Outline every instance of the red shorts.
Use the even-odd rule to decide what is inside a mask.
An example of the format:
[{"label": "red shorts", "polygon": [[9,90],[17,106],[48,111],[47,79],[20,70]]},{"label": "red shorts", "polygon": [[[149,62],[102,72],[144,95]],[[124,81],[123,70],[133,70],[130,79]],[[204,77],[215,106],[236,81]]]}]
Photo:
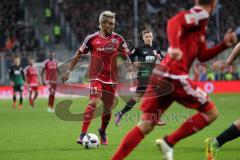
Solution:
[{"label": "red shorts", "polygon": [[92,80],[90,83],[90,100],[98,98],[99,99],[101,99],[105,107],[112,107],[113,105],[116,92],[116,85],[114,84],[107,84],[97,80]]},{"label": "red shorts", "polygon": [[149,83],[151,84],[148,87],[144,96],[144,99],[142,103],[140,108],[143,112],[142,119],[157,122],[161,116],[165,111],[172,103],[176,101],[178,103],[186,107],[187,108],[195,109],[203,112],[208,111],[214,108],[215,106],[210,100],[207,94],[201,89],[191,80],[187,78],[177,79],[172,79],[164,77],[152,77]]},{"label": "red shorts", "polygon": [[38,86],[29,86],[29,91],[33,91],[38,92]]}]

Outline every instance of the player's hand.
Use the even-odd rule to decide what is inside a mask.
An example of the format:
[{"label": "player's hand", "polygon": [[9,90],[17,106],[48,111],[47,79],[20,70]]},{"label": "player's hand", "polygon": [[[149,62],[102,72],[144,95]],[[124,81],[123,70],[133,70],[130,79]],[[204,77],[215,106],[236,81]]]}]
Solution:
[{"label": "player's hand", "polygon": [[66,71],[68,72],[66,72],[61,75],[61,79],[63,83],[67,81],[68,80],[70,76],[70,72]]},{"label": "player's hand", "polygon": [[44,80],[42,80],[42,85],[45,86],[46,86],[46,82],[45,84]]},{"label": "player's hand", "polygon": [[229,66],[226,62],[222,61],[217,61],[215,62],[214,62],[212,66],[212,70],[215,72],[226,68]]},{"label": "player's hand", "polygon": [[224,37],[224,43],[225,43],[227,47],[230,47],[237,43],[237,39],[238,41],[236,33],[232,31],[231,27],[230,30],[229,28]]},{"label": "player's hand", "polygon": [[141,62],[133,62],[134,67],[138,67],[136,68],[141,67],[142,67]]},{"label": "player's hand", "polygon": [[14,82],[11,81],[10,84],[10,86],[14,86]]},{"label": "player's hand", "polygon": [[181,60],[182,58],[183,53],[182,53],[181,49],[177,48],[172,48],[168,50],[168,53],[171,58],[175,60]]}]

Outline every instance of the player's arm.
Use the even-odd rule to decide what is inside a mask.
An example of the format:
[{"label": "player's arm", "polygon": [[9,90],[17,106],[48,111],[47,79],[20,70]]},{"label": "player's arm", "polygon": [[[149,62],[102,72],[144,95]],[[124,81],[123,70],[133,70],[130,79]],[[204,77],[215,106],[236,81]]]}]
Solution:
[{"label": "player's arm", "polygon": [[89,51],[91,47],[90,43],[91,45],[91,35],[87,36],[80,47],[76,52],[74,56],[70,62],[70,63],[67,68],[66,72],[61,75],[61,80],[64,82],[68,80],[70,75],[70,73],[74,68],[80,59],[81,55],[83,54],[87,54],[88,50]]},{"label": "player's arm", "polygon": [[81,50],[79,48],[73,57],[67,69],[70,73],[74,68],[80,59],[80,58],[82,54]]},{"label": "player's arm", "polygon": [[200,20],[197,15],[194,14],[189,11],[185,11],[178,13],[178,14],[170,19],[167,24],[167,32],[169,43],[168,55],[173,59],[180,60],[182,57],[182,52],[180,46],[181,39],[184,32],[195,27],[199,24],[199,20]]},{"label": "player's arm", "polygon": [[138,48],[134,48],[131,52],[130,56],[129,56],[131,61],[134,62],[136,57],[137,57],[139,53],[139,49]]},{"label": "player's arm", "polygon": [[167,33],[169,42],[168,55],[173,59],[180,60],[182,57],[182,52],[180,48],[180,40],[183,33],[184,28],[184,24],[187,22],[184,23],[185,15],[185,13],[184,12],[180,12],[180,13],[170,19],[167,24]]},{"label": "player's arm", "polygon": [[45,85],[44,75],[45,73],[46,67],[44,62],[44,65],[41,71],[41,80],[43,85]]},{"label": "player's arm", "polygon": [[238,57],[240,56],[240,41],[233,50],[229,56],[226,62],[228,65],[232,65],[232,64],[237,58]]},{"label": "player's arm", "polygon": [[9,73],[10,81],[13,81],[13,75],[14,77],[13,72],[13,67],[11,66],[10,70],[9,68]]},{"label": "player's arm", "polygon": [[25,83],[25,74],[23,69],[21,69],[21,74],[24,81]]},{"label": "player's arm", "polygon": [[233,50],[229,56],[226,62],[220,60],[213,63],[212,68],[213,71],[216,71],[221,70],[227,67],[228,67],[233,64],[233,62],[238,58],[236,57],[240,56],[240,41]]},{"label": "player's arm", "polygon": [[160,51],[162,50],[158,49],[157,52],[156,56],[159,61],[162,61],[164,57],[164,54]]},{"label": "player's arm", "polygon": [[131,52],[130,52],[126,43],[123,38],[121,43],[120,41],[120,45],[118,49],[118,50],[121,56],[124,61],[124,63],[128,70],[131,71],[133,70],[132,62],[130,58],[131,54]]},{"label": "player's arm", "polygon": [[134,50],[130,53],[133,53],[129,56],[132,63],[134,67],[141,67],[141,62],[136,61],[136,56],[137,58],[140,53],[138,52],[140,52],[139,48],[137,48],[133,49]]},{"label": "player's arm", "polygon": [[208,48],[206,44],[205,37],[202,38],[201,43],[201,48],[200,52],[198,56],[198,59],[202,62],[208,61],[209,60],[215,57],[223,51],[228,48],[232,46],[236,43],[237,39],[236,33],[232,32],[230,28],[226,33],[224,37],[224,38],[223,42],[219,43],[219,44],[212,48]]},{"label": "player's arm", "polygon": [[10,84],[13,85],[14,81],[13,83],[14,72],[13,74],[14,70],[13,72],[13,66],[11,66],[10,70],[9,68],[9,72]]},{"label": "player's arm", "polygon": [[62,74],[61,79],[63,82],[67,81],[69,79],[70,73],[74,68],[80,59],[80,58],[82,54],[82,53],[79,48],[77,51],[70,62],[70,63],[67,68],[66,72]]},{"label": "player's arm", "polygon": [[64,82],[68,80],[69,79],[70,73],[74,68],[77,64],[80,59],[80,58],[82,54],[86,54],[90,49],[90,41],[89,39],[91,38],[86,37],[83,43],[80,47],[76,52],[67,68],[66,72],[61,75],[61,80]]}]

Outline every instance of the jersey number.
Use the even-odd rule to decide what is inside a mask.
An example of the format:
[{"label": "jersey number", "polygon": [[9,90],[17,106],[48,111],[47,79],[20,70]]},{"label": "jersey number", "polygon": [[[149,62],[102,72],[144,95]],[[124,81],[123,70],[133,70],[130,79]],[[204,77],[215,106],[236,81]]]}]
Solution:
[{"label": "jersey number", "polygon": [[146,56],[145,60],[148,61],[155,61],[155,56]]}]

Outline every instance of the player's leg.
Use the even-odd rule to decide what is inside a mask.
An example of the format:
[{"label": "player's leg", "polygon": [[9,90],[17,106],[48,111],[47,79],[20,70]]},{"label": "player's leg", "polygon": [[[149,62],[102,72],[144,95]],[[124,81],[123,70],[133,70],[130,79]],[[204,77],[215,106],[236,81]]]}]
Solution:
[{"label": "player's leg", "polygon": [[13,103],[12,107],[15,108],[16,108],[16,86],[14,86],[13,89]]},{"label": "player's leg", "polygon": [[32,100],[33,104],[34,107],[34,103],[38,96],[38,87],[34,87],[34,91],[33,89],[34,93],[34,96]]},{"label": "player's leg", "polygon": [[194,134],[198,132],[210,124],[217,118],[218,114],[217,108],[215,107],[213,103],[209,103],[204,106],[206,108],[211,108],[210,110],[206,111],[201,111],[195,114],[188,119],[175,131],[169,135],[165,137],[165,141],[172,147],[181,140]]},{"label": "player's leg", "polygon": [[48,103],[48,112],[52,112],[53,110],[53,101],[54,93],[50,88],[49,92],[50,90],[49,94]]},{"label": "player's leg", "polygon": [[83,120],[81,131],[79,138],[77,139],[77,143],[82,144],[82,140],[85,135],[86,135],[92,119],[97,106],[99,103],[102,96],[102,91],[101,93],[102,87],[102,86],[101,82],[97,81],[93,81],[91,82],[90,83],[90,100],[85,110]]},{"label": "player's leg", "polygon": [[33,104],[32,101],[33,103],[32,97],[33,87],[31,86],[29,86],[29,103],[33,108]]},{"label": "player's leg", "polygon": [[50,82],[49,87],[49,91],[50,95],[49,93],[48,104],[49,108],[48,109],[49,112],[54,112],[54,104],[55,96],[56,88],[56,84],[51,84]]},{"label": "player's leg", "polygon": [[129,100],[121,111],[116,113],[115,116],[115,124],[117,127],[123,115],[132,109],[134,106],[141,98],[144,94],[144,93],[137,92],[133,97]]},{"label": "player's leg", "polygon": [[35,92],[33,99],[34,100],[36,100],[38,96],[38,87],[34,87],[34,94]]},{"label": "player's leg", "polygon": [[165,141],[171,146],[173,147],[177,142],[196,133],[207,126],[215,120],[218,116],[218,111],[213,102],[211,102],[207,96],[207,94],[195,85],[193,84],[191,80],[188,80],[184,79],[179,81],[179,85],[175,85],[175,94],[179,96],[176,98],[177,102],[188,108],[198,110],[198,113],[195,114],[188,119],[175,131],[169,135],[165,137]]},{"label": "player's leg", "polygon": [[23,85],[18,85],[17,90],[19,93],[19,109],[22,109],[23,105],[23,94],[22,96],[23,92]]},{"label": "player's leg", "polygon": [[206,144],[206,157],[209,159],[215,159],[217,155],[217,152],[224,144],[237,138],[240,137],[240,119],[238,119],[228,128],[216,137],[214,138],[208,138],[205,140]]},{"label": "player's leg", "polygon": [[102,95],[101,99],[103,103],[103,107],[102,120],[101,128],[99,128],[99,132],[101,143],[102,145],[106,145],[108,144],[108,140],[106,132],[106,129],[111,119],[112,109],[114,107],[115,103],[114,104],[115,100],[116,85],[113,85],[103,84],[103,88]]},{"label": "player's leg", "polygon": [[240,137],[240,119],[237,120],[227,129],[226,130],[216,137],[216,141],[218,145],[219,148],[227,142],[235,139],[239,137]]},{"label": "player's leg", "polygon": [[214,160],[216,159],[218,150],[222,147],[221,146],[228,142],[233,140],[239,137],[240,137],[240,119],[239,119],[235,121],[231,126],[216,137],[214,138],[208,138],[205,140],[206,146],[206,158],[209,160]]},{"label": "player's leg", "polygon": [[145,136],[151,132],[154,128],[155,124],[153,122],[149,121],[142,121],[137,125],[134,128],[128,132],[122,140],[117,150],[112,158],[112,160],[122,160],[129,155],[132,150],[143,140]]},{"label": "player's leg", "polygon": [[[143,113],[140,123],[134,127],[131,131],[126,134],[114,155],[112,159],[113,160],[121,160],[128,156],[128,155],[144,138],[144,137],[152,131],[156,125],[160,124],[160,117],[168,107],[172,104],[173,100],[170,96],[163,96],[159,97],[156,93],[157,92],[153,92],[150,94],[152,98],[151,98],[147,95],[149,99],[144,99],[144,100],[140,107]],[[149,86],[146,92],[147,92],[147,94],[150,87]]]},{"label": "player's leg", "polygon": [[19,94],[20,95],[19,100],[19,109],[22,109],[23,105],[23,98],[22,91],[20,91]]}]

